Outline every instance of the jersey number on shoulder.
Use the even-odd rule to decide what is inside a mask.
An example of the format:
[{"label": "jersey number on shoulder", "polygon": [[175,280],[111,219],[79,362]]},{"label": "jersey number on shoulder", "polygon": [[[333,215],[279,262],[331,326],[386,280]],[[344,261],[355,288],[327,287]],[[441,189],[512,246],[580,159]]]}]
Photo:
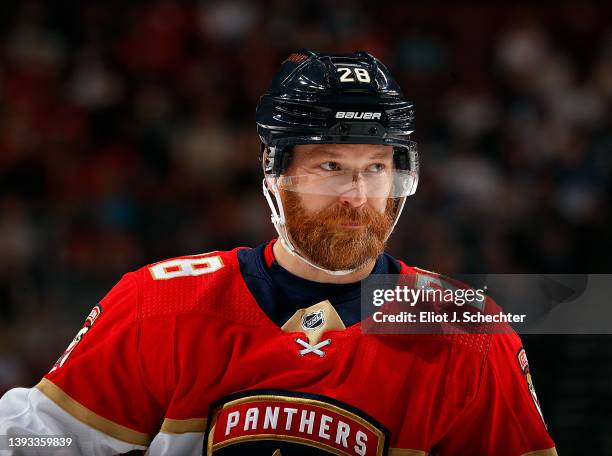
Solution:
[{"label": "jersey number on shoulder", "polygon": [[180,277],[195,276],[212,273],[220,269],[224,266],[223,262],[220,256],[210,256],[212,257],[198,258],[176,259],[165,261],[149,267],[150,274],[154,280],[165,280]]}]

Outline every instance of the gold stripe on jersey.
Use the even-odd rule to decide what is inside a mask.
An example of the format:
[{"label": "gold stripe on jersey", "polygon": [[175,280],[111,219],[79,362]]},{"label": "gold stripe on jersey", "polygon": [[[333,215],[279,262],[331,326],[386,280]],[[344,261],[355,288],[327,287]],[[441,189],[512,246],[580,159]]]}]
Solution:
[{"label": "gold stripe on jersey", "polygon": [[203,418],[181,419],[175,419],[165,418],[162,424],[160,431],[164,433],[168,433],[179,434],[191,432],[205,432],[206,429],[207,419]]},{"label": "gold stripe on jersey", "polygon": [[46,378],[43,378],[35,387],[60,407],[76,419],[93,428],[105,434],[124,442],[139,445],[148,446],[152,438],[146,433],[139,432],[109,420],[91,411],[65,393],[63,390]]},{"label": "gold stripe on jersey", "polygon": [[543,450],[539,450],[526,453],[525,453],[520,456],[558,456],[558,454],[555,447],[552,448]]}]

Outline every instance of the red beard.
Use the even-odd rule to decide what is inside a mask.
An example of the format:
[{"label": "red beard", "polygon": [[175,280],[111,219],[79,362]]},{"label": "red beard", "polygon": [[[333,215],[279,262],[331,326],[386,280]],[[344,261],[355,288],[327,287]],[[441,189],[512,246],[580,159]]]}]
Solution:
[{"label": "red beard", "polygon": [[[303,208],[299,193],[288,191],[281,192],[285,214],[287,230],[295,247],[309,260],[322,268],[333,271],[358,269],[377,257],[383,252],[387,235],[393,223],[394,201],[389,199],[384,214],[366,205],[356,208],[338,203],[314,213],[309,213]],[[354,229],[342,227],[342,225],[362,225]]]}]

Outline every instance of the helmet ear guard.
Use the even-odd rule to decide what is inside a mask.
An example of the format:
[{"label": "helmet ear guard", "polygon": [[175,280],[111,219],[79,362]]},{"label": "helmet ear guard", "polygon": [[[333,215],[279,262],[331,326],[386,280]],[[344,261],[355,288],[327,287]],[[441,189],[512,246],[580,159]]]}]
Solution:
[{"label": "helmet ear guard", "polygon": [[277,177],[284,173],[288,168],[292,158],[293,158],[293,150],[292,146],[285,146],[281,148],[273,146],[267,146],[263,143],[261,143],[261,151],[258,159],[262,162],[265,175],[271,174]]},{"label": "helmet ear guard", "polygon": [[273,79],[270,88],[259,100],[256,112],[257,128],[261,141],[259,157],[264,171],[263,191],[272,213],[272,221],[285,248],[311,266],[334,275],[348,274],[354,271],[331,271],[314,264],[296,249],[287,230],[279,183],[289,167],[294,154],[293,147],[300,144],[375,144],[392,146],[394,167],[399,173],[404,172],[412,177],[402,184],[403,192],[393,197],[396,214],[387,239],[398,220],[407,196],[413,194],[418,184],[418,157],[416,144],[409,138],[414,129],[414,110],[411,102],[404,100],[401,90],[384,65],[370,54],[361,51],[351,54],[325,55],[301,49],[287,58]]}]

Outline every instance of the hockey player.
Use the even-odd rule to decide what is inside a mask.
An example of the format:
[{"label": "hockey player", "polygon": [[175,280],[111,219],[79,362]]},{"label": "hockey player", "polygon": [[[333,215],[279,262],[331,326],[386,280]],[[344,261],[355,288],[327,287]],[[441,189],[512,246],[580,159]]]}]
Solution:
[{"label": "hockey player", "polygon": [[71,439],[63,454],[107,455],[141,450],[153,455],[446,455],[547,456],[557,454],[538,407],[524,350],[516,334],[409,335],[364,333],[360,304],[360,281],[373,274],[399,274],[404,278],[436,275],[407,265],[383,251],[407,197],[415,192],[418,180],[417,146],[411,139],[415,111],[382,63],[365,52],[330,56],[302,50],[287,57],[257,107],[257,129],[262,142],[263,188],[279,238],[254,249],[244,248],[173,258],[127,274],[90,313],[85,324],[54,366],[35,387],[12,389],[0,401],[0,434],[13,439],[0,448],[2,454],[20,454],[21,449],[36,450],[35,437],[54,436]]}]

